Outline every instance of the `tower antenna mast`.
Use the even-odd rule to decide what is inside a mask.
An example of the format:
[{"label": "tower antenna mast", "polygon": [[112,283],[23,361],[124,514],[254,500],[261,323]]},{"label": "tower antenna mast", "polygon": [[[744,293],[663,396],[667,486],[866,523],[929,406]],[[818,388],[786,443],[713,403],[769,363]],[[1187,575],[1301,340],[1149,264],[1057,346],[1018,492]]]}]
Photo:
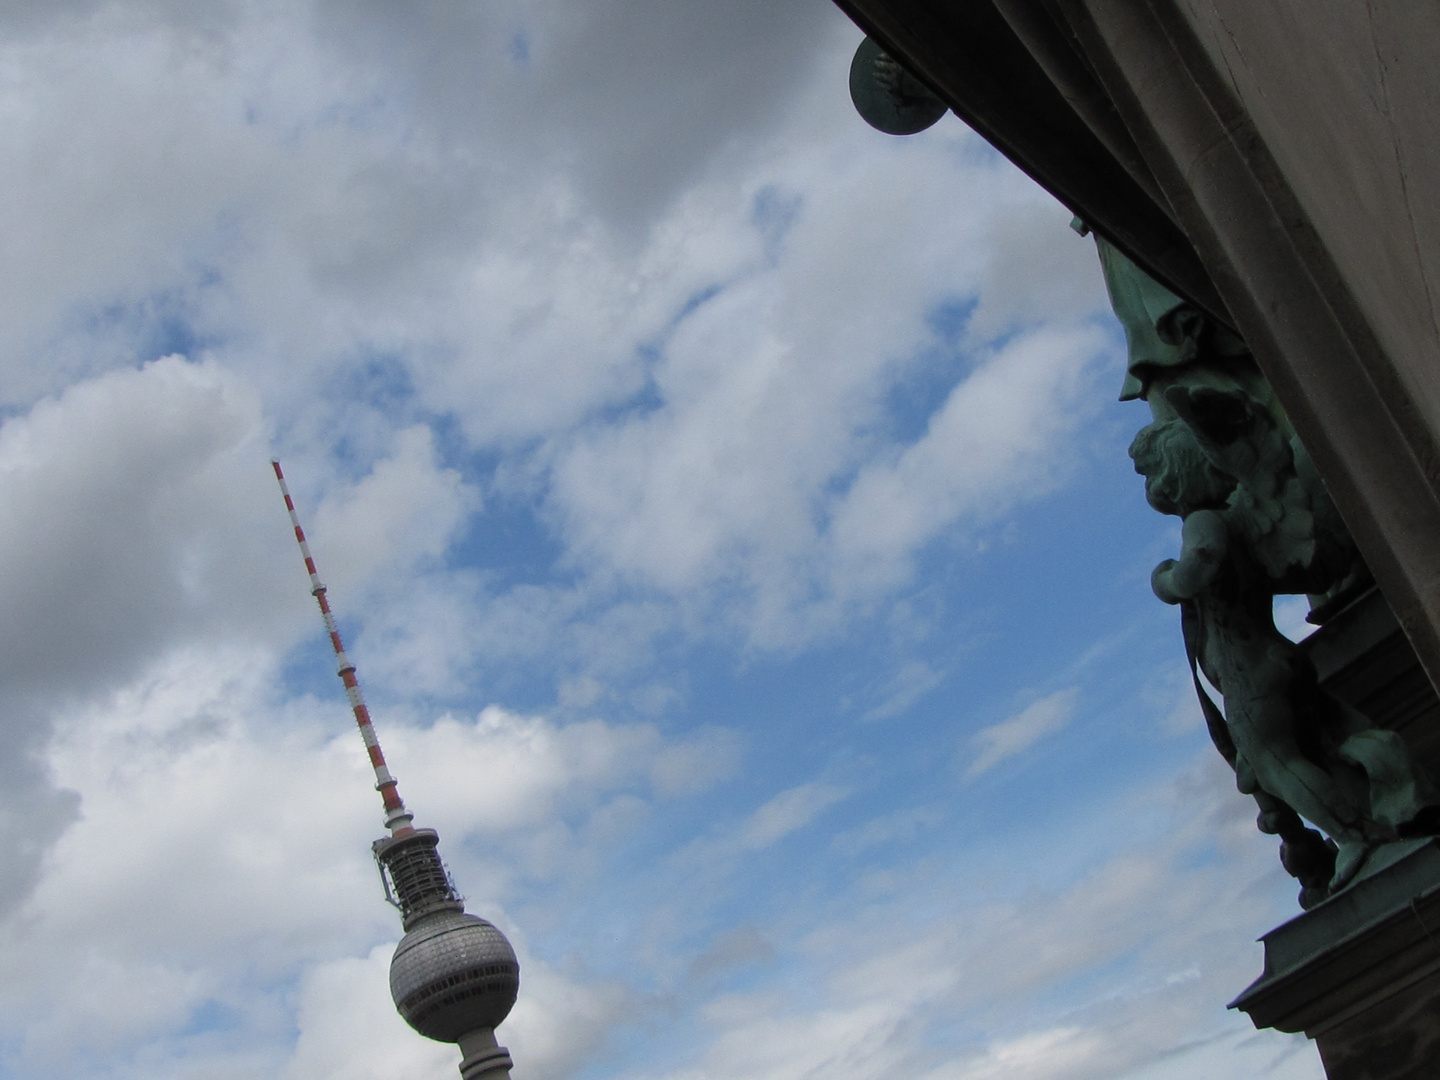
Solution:
[{"label": "tower antenna mast", "polygon": [[311,584],[311,593],[317,601],[337,662],[337,673],[341,680],[371,762],[376,779],[376,788],[381,794],[385,811],[385,825],[395,838],[411,833],[413,816],[406,808],[398,790],[398,783],[389,770],[355,673],[355,666],[346,653],[327,599],[327,588],[320,580],[311,551],[278,460],[272,459],[271,463],[278,481]]},{"label": "tower antenna mast", "polygon": [[338,671],[370,758],[385,811],[384,823],[391,835],[372,844],[389,900],[400,910],[404,934],[392,960],[389,977],[392,997],[401,1016],[418,1032],[437,1041],[458,1043],[464,1058],[460,1065],[462,1080],[507,1080],[513,1062],[507,1049],[498,1045],[493,1031],[508,1015],[518,996],[519,966],[514,950],[498,927],[467,912],[438,853],[439,836],[434,829],[412,827],[413,816],[399,795],[396,779],[389,771],[351,662],[345,650],[278,459],[271,461],[337,661]]}]

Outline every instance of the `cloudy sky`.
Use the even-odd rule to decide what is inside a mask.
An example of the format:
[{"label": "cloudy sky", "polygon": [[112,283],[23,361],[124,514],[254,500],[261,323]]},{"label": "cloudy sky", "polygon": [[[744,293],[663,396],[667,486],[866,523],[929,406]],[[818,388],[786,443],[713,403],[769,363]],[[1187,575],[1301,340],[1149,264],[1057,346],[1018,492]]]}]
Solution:
[{"label": "cloudy sky", "polygon": [[0,1076],[8,1080],[437,1080],[454,1077],[459,1052],[406,1030],[390,1005],[384,975],[399,929],[368,856],[381,816],[267,461],[281,457],[401,786],[422,824],[435,826],[468,905],[509,932],[523,960],[522,1000],[502,1030],[522,1080],[1211,1080],[1218,1075],[1317,1080],[1318,1056],[1302,1038],[1259,1032],[1223,1006],[1261,970],[1256,935],[1295,913],[1294,889],[1207,741],[1188,689],[1175,614],[1149,595],[1149,568],[1178,548],[1178,528],[1148,509],[1124,452],[1145,408],[1117,402],[1122,353],[1091,245],[1066,227],[1070,216],[952,118],[910,140],[871,132],[849,105],[845,72],[860,35],[827,1],[333,0],[13,0],[0,10],[0,708],[5,874],[0,880]]}]

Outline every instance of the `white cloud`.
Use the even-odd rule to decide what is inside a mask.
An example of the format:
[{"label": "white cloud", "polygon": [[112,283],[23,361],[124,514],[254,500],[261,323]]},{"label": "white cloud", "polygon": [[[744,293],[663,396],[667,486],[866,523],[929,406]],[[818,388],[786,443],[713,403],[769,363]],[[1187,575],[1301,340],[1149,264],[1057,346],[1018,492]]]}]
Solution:
[{"label": "white cloud", "polygon": [[910,841],[919,833],[934,827],[942,820],[941,808],[934,806],[921,807],[898,810],[871,820],[859,828],[836,835],[832,843],[837,850],[853,854],[863,853],[872,848]]},{"label": "white cloud", "polygon": [[[0,222],[16,247],[13,318],[0,320],[0,397],[21,402],[80,373],[131,363],[179,324],[260,394],[287,461],[319,473],[338,439],[360,467],[393,456],[396,482],[424,457],[416,424],[438,414],[456,421],[472,447],[506,450],[496,487],[545,504],[568,563],[586,572],[579,604],[615,602],[602,587],[618,578],[667,592],[666,624],[721,600],[721,620],[758,644],[790,647],[835,625],[834,600],[904,581],[911,556],[953,522],[1046,490],[1049,467],[1009,438],[970,448],[954,435],[978,423],[959,392],[921,444],[908,450],[883,436],[885,388],[936,344],[924,317],[937,303],[977,301],[986,333],[1083,322],[1101,305],[1098,270],[1056,206],[981,152],[955,120],[911,142],[881,139],[856,120],[842,87],[856,32],[819,0],[678,13],[648,0],[626,0],[603,18],[558,1],[535,5],[443,5],[414,26],[380,5],[234,3],[202,19],[161,3],[72,8],[50,20],[31,10],[23,43],[9,45],[10,161],[41,163],[16,181]],[[438,695],[457,692],[479,643],[483,586],[441,578],[423,582],[383,650]],[[1040,392],[1016,372],[997,418],[1052,449],[1068,439],[1085,344],[1068,341],[1053,358],[1009,356],[1013,367],[1039,366]],[[450,519],[381,538],[401,517],[361,515],[358,503],[334,538],[365,547],[448,539]],[[547,636],[564,630],[575,606],[550,596],[532,622]],[[1016,270],[1048,234],[1065,248],[1040,277]],[[476,509],[474,485],[447,503],[460,515]],[[344,586],[348,554],[339,550],[324,571]]]},{"label": "white cloud", "polygon": [[1105,1046],[1097,1034],[1078,1027],[1062,1027],[997,1042],[986,1048],[983,1058],[960,1067],[940,1070],[935,1078],[960,1076],[967,1080],[1046,1080],[1077,1075],[1092,1070],[1097,1059],[1103,1059]]},{"label": "white cloud", "polygon": [[597,720],[580,721],[561,726],[540,717],[518,715],[492,705],[471,722],[446,716],[422,730],[401,730],[393,740],[397,754],[415,759],[414,782],[438,816],[458,818],[486,831],[543,828],[563,817],[568,805],[584,806],[599,792],[615,786],[645,782],[665,743],[657,730],[649,725],[613,725]]},{"label": "white cloud", "polygon": [[1204,1041],[1181,1054],[1169,1055],[1126,1074],[1116,1080],[1213,1080],[1218,1076],[1248,1076],[1274,1080],[1324,1080],[1326,1075],[1313,1042],[1300,1033],[1286,1037],[1271,1031],[1259,1033],[1245,1030],[1243,1025],[1236,1025],[1240,1029]]},{"label": "white cloud", "polygon": [[846,796],[848,792],[843,788],[820,783],[809,783],[781,792],[754,811],[739,829],[738,842],[743,849],[754,850],[769,847],[785,837],[807,826],[825,810]]},{"label": "white cloud", "polygon": [[56,791],[38,760],[54,700],[100,693],[132,676],[177,638],[214,643],[286,634],[287,619],[300,608],[280,587],[278,549],[265,543],[285,534],[263,474],[264,429],[256,396],[242,381],[215,364],[169,357],[136,370],[118,371],[74,386],[0,425],[0,603],[6,617],[0,624],[0,726],[12,751],[7,757],[0,814],[16,825],[6,830],[9,871],[0,901],[10,905],[30,887],[35,861],[74,811],[72,798]]},{"label": "white cloud", "polygon": [[1187,677],[1183,676],[1172,684],[1168,702],[1160,697],[1156,704],[1165,711],[1159,725],[1161,731],[1168,735],[1177,736],[1200,729],[1204,725],[1205,720],[1193,682]]},{"label": "white cloud", "polygon": [[1051,694],[1033,703],[1020,712],[996,725],[977,732],[970,740],[976,754],[964,773],[967,779],[979,776],[1004,760],[1024,752],[1041,739],[1064,728],[1068,723],[1079,695],[1079,687],[1072,687]]},{"label": "white cloud", "polygon": [[[181,1056],[219,1068],[265,1050],[272,1072],[286,1052],[285,985],[298,979],[300,1038],[288,1067],[295,1076],[338,1076],[357,1061],[372,1069],[399,1062],[420,1072],[447,1058],[405,1028],[388,1004],[383,963],[400,927],[384,904],[368,850],[381,816],[362,749],[342,702],[273,701],[274,658],[262,651],[183,649],[120,692],[65,716],[48,761],[56,782],[80,794],[79,815],[48,856],[34,894],[3,926],[4,1037],[23,1041],[15,1075],[57,1075],[104,1058],[108,1075],[127,1076],[160,1046],[178,1051],[207,1010],[229,1011],[229,1027]],[[671,799],[675,774],[696,775],[690,762],[702,745],[728,745],[724,735],[702,732],[699,745],[663,738],[653,727],[585,722],[562,725],[491,708],[471,723],[448,718],[422,729],[382,722],[381,734],[424,823],[440,827],[448,860],[477,908],[511,930],[526,970],[526,998],[506,1032],[537,1077],[562,1077],[605,1040],[627,991],[599,979],[558,971],[530,952],[498,900],[519,876],[583,882],[601,856],[633,830],[637,818],[615,808],[644,809],[659,787]],[[466,838],[484,837],[483,858],[472,855]]]},{"label": "white cloud", "polygon": [[1164,822],[1162,846],[1145,837],[1062,889],[1028,891],[1011,899],[983,902],[965,894],[974,870],[961,855],[951,875],[936,876],[925,859],[903,868],[888,896],[848,905],[780,952],[787,978],[712,999],[685,1061],[661,1075],[672,1080],[781,1080],[833,1076],[858,1080],[906,1073],[934,1080],[1112,1080],[1185,1080],[1242,1069],[1254,1077],[1319,1080],[1324,1076],[1312,1043],[1274,1032],[1252,1032],[1247,1018],[1226,1011],[1221,1003],[1260,971],[1260,953],[1249,937],[1277,916],[1258,882],[1282,879],[1271,843],[1253,833],[1246,804],[1226,788],[1223,765],[1205,756],[1193,777],[1133,794],[1133,811]]},{"label": "white cloud", "polygon": [[992,242],[979,302],[970,322],[968,332],[985,341],[1039,322],[1068,323],[1085,319],[1106,305],[1102,280],[1094,272],[1095,254],[1092,240],[1058,228],[1068,220],[1069,211],[1057,205],[1047,207],[1004,207],[988,219]]},{"label": "white cloud", "polygon": [[[892,237],[915,237],[917,222],[870,223],[868,214],[806,204],[786,243],[794,248],[778,268],[738,266],[713,296],[680,323],[653,370],[659,406],[586,433],[555,457],[551,500],[582,563],[684,597],[734,596],[754,638],[767,643],[801,640],[835,618],[828,599],[866,597],[905,580],[917,551],[957,523],[987,520],[1017,503],[1050,491],[1063,475],[1058,452],[1079,428],[1106,339],[1083,324],[1028,332],[987,357],[956,386],[915,444],[897,447],[874,438],[882,419],[876,390],[928,344],[914,332],[924,307],[949,292],[978,286],[970,238],[957,224],[942,257],[934,240],[915,251],[896,246]],[[821,227],[840,216],[867,221],[874,237],[844,236],[869,254],[862,267],[806,222],[811,212]],[[824,199],[878,200],[877,178],[842,175]],[[893,309],[891,317],[856,326],[842,315],[847,306],[860,309],[865,289],[885,293],[863,299],[865,311]],[[897,281],[913,282],[912,296],[891,295]],[[946,281],[946,293],[920,283]],[[967,178],[983,190],[987,177]]]},{"label": "white cloud", "polygon": [[912,660],[903,664],[894,674],[885,688],[885,695],[881,702],[867,710],[863,715],[864,720],[882,720],[898,715],[939,685],[945,679],[945,671],[935,671],[926,661]]},{"label": "white cloud", "polygon": [[419,1038],[400,1018],[389,998],[388,971],[394,944],[389,943],[375,947],[366,957],[346,957],[319,964],[306,973],[299,996],[297,1044],[281,1075],[296,1080],[381,1080],[400,1075],[426,1080],[448,1080],[458,1066],[460,1055],[456,1047]]},{"label": "white cloud", "polygon": [[0,599],[10,616],[0,627],[0,650],[10,686],[83,685],[123,671],[180,625],[195,634],[268,621],[265,606],[279,595],[270,580],[275,564],[253,525],[264,489],[262,427],[255,397],[244,384],[217,366],[170,357],[135,371],[116,372],[74,387],[0,426],[0,498],[8,509],[0,526]]},{"label": "white cloud", "polygon": [[740,755],[739,737],[733,730],[717,728],[701,728],[691,732],[685,742],[667,746],[656,755],[652,769],[652,781],[661,797],[703,792],[730,776],[738,766]]},{"label": "white cloud", "polygon": [[634,989],[618,983],[582,982],[530,956],[521,956],[525,991],[501,1031],[516,1060],[524,1062],[525,1071],[540,1078],[559,1078],[573,1075],[594,1063],[608,1047],[616,1031],[637,1013]]},{"label": "white cloud", "polygon": [[986,518],[1052,488],[1063,469],[1059,447],[1085,415],[1081,388],[1089,389],[1086,372],[1106,346],[1098,329],[1047,329],[1029,333],[1006,345],[953,390],[945,404],[932,416],[925,435],[890,462],[875,462],[864,467],[836,511],[834,528],[838,568],[846,582],[891,586],[907,571],[909,558],[923,545],[964,519]]},{"label": "white cloud", "polygon": [[463,481],[458,471],[438,465],[430,428],[419,424],[396,432],[392,454],[376,462],[370,472],[356,484],[332,487],[307,529],[313,547],[326,553],[322,565],[341,583],[366,580],[382,565],[388,576],[412,570],[418,562],[438,560],[445,552],[458,529],[479,507],[479,494]]}]

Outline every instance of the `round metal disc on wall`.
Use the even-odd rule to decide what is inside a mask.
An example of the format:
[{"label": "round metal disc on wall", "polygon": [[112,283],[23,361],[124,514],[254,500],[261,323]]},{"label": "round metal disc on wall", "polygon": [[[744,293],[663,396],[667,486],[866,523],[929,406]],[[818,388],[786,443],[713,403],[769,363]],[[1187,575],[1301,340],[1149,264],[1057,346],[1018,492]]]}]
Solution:
[{"label": "round metal disc on wall", "polygon": [[856,51],[850,70],[849,83],[852,100],[861,117],[877,130],[894,135],[914,134],[932,126],[948,111],[946,105],[918,79],[885,53],[875,41],[866,37]]}]

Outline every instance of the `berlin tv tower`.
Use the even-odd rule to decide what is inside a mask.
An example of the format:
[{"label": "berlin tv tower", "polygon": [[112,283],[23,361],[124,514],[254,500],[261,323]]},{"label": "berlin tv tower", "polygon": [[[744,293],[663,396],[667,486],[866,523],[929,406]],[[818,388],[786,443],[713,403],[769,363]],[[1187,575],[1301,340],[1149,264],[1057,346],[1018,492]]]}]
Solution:
[{"label": "berlin tv tower", "polygon": [[513,1062],[506,1048],[498,1046],[493,1030],[508,1016],[519,992],[519,964],[513,949],[498,927],[467,912],[437,851],[439,836],[433,829],[416,829],[389,771],[355,675],[355,666],[347,657],[278,460],[271,460],[338,664],[338,670],[372,764],[385,811],[384,822],[391,835],[373,842],[373,853],[380,866],[387,899],[399,909],[405,933],[392,959],[389,977],[392,996],[399,1013],[418,1033],[439,1041],[458,1043],[463,1055],[460,1070],[463,1080],[507,1080]]}]

